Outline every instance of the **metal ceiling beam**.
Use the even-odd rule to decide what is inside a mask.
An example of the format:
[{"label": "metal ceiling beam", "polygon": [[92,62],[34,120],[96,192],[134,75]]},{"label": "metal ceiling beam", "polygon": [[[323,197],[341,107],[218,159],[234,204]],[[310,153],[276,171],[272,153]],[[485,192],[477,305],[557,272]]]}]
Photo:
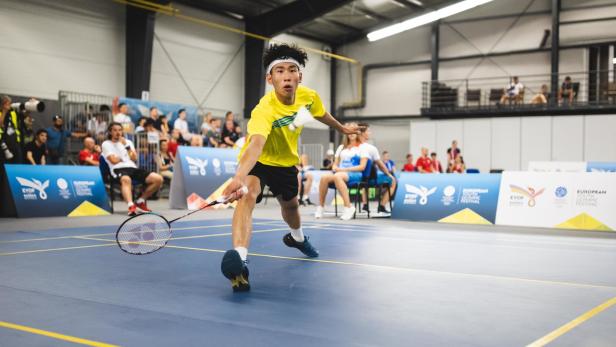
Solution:
[{"label": "metal ceiling beam", "polygon": [[380,21],[389,21],[392,19],[390,18],[366,8],[356,6],[354,9],[355,10],[369,16],[379,20]]},{"label": "metal ceiling beam", "polygon": [[214,13],[232,19],[237,20],[239,19],[230,13],[236,13],[245,17],[251,15],[245,12],[238,12],[234,11],[212,4],[203,1],[197,0],[175,0],[177,3],[194,8],[208,12]]},{"label": "metal ceiling beam", "polygon": [[324,17],[322,17],[316,20],[321,20],[331,24],[338,27],[342,28],[349,31],[355,32],[362,29],[334,20]]},{"label": "metal ceiling beam", "polygon": [[411,2],[407,0],[391,0],[408,8],[413,10],[424,9],[424,7],[412,2]]},{"label": "metal ceiling beam", "polygon": [[[255,32],[264,36],[273,36],[300,24],[308,22],[352,1],[353,0],[313,0],[311,1],[297,0],[289,4],[279,7],[258,16],[247,18],[246,23],[247,28],[252,27],[259,30]],[[255,31],[248,30],[250,33]]]}]

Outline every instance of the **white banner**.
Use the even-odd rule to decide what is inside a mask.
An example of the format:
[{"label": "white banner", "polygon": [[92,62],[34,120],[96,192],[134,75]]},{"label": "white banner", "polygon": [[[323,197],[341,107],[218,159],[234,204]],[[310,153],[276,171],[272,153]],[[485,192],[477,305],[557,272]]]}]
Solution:
[{"label": "white banner", "polygon": [[593,172],[589,173],[547,172],[506,172],[502,174],[497,210],[496,224],[556,228],[599,230],[616,230],[616,173],[605,173]]},{"label": "white banner", "polygon": [[529,161],[528,171],[535,172],[587,172],[587,162],[569,162],[547,161]]}]

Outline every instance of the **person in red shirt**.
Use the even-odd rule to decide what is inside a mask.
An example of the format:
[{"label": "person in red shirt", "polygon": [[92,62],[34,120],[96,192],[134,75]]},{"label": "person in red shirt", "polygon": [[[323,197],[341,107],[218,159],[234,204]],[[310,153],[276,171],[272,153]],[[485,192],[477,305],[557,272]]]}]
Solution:
[{"label": "person in red shirt", "polygon": [[437,154],[434,152],[432,152],[430,156],[431,156],[433,172],[436,173],[441,173],[443,172],[443,168],[441,163],[440,162],[437,158]]},{"label": "person in red shirt", "polygon": [[176,157],[177,149],[179,145],[178,139],[180,138],[180,131],[176,129],[174,129],[168,142],[168,152],[171,158],[175,161]]},{"label": "person in red shirt", "polygon": [[406,155],[406,159],[407,161],[404,165],[402,171],[405,172],[414,172],[415,170],[415,168],[413,164],[413,157],[410,153]]},{"label": "person in red shirt", "polygon": [[95,140],[89,136],[84,138],[84,148],[79,153],[79,164],[84,165],[99,166],[99,158],[101,150],[100,146],[96,145]]},{"label": "person in red shirt", "polygon": [[420,173],[431,173],[433,172],[433,168],[432,161],[430,157],[428,157],[428,149],[424,147],[421,150],[421,156],[417,161],[415,166]]}]

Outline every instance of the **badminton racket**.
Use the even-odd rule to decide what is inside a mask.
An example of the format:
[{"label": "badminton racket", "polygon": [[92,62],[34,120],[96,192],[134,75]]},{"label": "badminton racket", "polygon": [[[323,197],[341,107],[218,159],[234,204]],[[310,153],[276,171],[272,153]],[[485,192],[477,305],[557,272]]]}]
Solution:
[{"label": "badminton racket", "polygon": [[292,123],[288,126],[291,131],[295,131],[298,128],[303,126],[307,123],[313,121],[314,121],[314,119],[309,111],[304,107],[300,107],[300,108],[297,112],[297,114]]},{"label": "badminton racket", "polygon": [[116,233],[116,241],[118,245],[124,252],[135,255],[143,255],[152,253],[164,247],[170,239],[172,235],[172,231],[171,224],[194,213],[218,204],[223,204],[235,198],[245,195],[248,191],[247,187],[243,186],[240,190],[228,196],[223,196],[195,210],[169,221],[161,215],[153,213],[145,213],[134,216],[128,219],[121,224]]}]

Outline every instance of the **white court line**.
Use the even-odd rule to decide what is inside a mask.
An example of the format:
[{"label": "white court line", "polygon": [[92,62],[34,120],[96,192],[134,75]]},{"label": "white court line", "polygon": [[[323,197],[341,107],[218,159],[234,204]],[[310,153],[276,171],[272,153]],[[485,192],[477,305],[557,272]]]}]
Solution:
[{"label": "white court line", "polygon": [[[18,243],[40,241],[56,240],[65,239],[69,239],[79,237],[102,236],[106,236],[115,235],[116,231],[112,233],[100,233],[94,234],[76,235],[53,237],[40,238],[28,239],[16,240],[4,241],[0,241],[0,244],[5,244]],[[226,227],[231,227],[231,224],[223,224],[219,225],[209,225],[199,226],[183,227],[173,228],[174,231],[181,230],[207,229],[211,228]],[[279,221],[270,221],[266,222],[256,222],[252,225],[271,225],[269,224],[279,223]],[[103,227],[109,227],[108,225]]]}]

